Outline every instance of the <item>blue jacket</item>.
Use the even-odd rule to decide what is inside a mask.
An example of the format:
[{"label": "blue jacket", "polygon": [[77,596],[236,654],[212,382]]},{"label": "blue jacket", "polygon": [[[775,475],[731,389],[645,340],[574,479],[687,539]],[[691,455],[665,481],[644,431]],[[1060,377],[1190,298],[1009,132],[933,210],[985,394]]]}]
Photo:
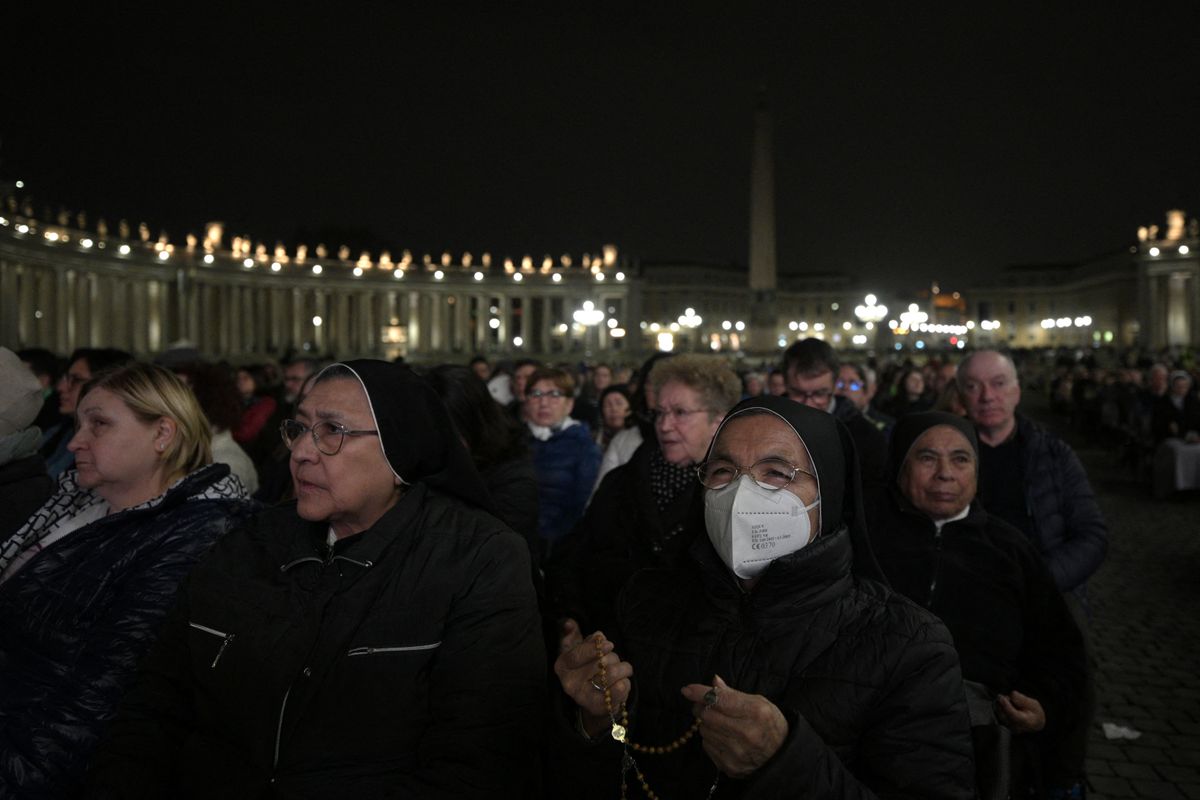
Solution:
[{"label": "blue jacket", "polygon": [[[192,473],[155,500],[92,522],[48,546],[0,586],[0,798],[62,797],[77,794],[92,747],[111,718],[142,654],[152,642],[182,579],[218,536],[247,516],[252,506],[241,499],[245,491],[224,465],[210,465]],[[77,486],[73,470],[62,477],[58,491],[31,519],[31,525],[48,528],[93,503],[92,493]]]},{"label": "blue jacket", "polygon": [[568,533],[581,518],[597,476],[601,459],[601,453],[586,425],[578,424],[560,430],[544,441],[531,437],[530,442],[539,493],[539,533],[542,538],[551,542]]},{"label": "blue jacket", "polygon": [[1034,540],[1060,591],[1074,591],[1084,600],[1086,580],[1103,564],[1107,549],[1107,527],[1081,462],[1071,448],[1059,438],[1025,417],[1017,415],[1017,440],[1021,459],[1027,512],[1032,519]]}]

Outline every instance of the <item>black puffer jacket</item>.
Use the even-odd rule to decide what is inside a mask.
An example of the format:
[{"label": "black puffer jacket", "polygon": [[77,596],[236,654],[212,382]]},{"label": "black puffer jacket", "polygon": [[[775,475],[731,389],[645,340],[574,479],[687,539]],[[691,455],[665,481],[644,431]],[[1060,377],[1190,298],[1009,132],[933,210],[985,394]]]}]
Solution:
[{"label": "black puffer jacket", "polygon": [[[152,642],[184,576],[220,535],[247,517],[252,506],[241,499],[245,491],[224,465],[209,465],[192,474],[155,501],[100,519],[51,544],[0,586],[0,797],[59,797],[77,792],[87,759],[132,678],[137,662]],[[59,490],[32,518],[36,521],[69,517],[93,495],[75,485],[73,471],[63,476]]]},{"label": "black puffer jacket", "polygon": [[939,532],[932,520],[894,493],[872,525],[872,548],[892,587],[941,618],[952,633],[965,679],[985,684],[993,695],[1015,689],[1040,701],[1046,713],[1048,737],[1074,723],[1084,674],[1084,649],[1081,635],[1033,544],[1019,531],[974,504],[966,518],[944,524]]},{"label": "black puffer jacket", "polygon": [[1107,527],[1083,467],[1073,450],[1063,441],[1023,416],[1018,415],[1017,440],[1023,467],[1023,478],[1027,509],[1032,520],[1034,539],[1060,591],[1076,590],[1083,599],[1084,584],[1103,562],[1107,551]]},{"label": "black puffer jacket", "polygon": [[697,535],[704,535],[703,491],[698,481],[694,479],[666,509],[659,511],[651,487],[651,460],[658,451],[655,441],[640,446],[629,462],[613,470],[604,477],[583,518],[570,534],[558,543],[546,572],[552,613],[577,619],[582,631],[609,630],[614,620],[617,597],[628,579],[639,569],[679,566],[685,558],[688,548]]},{"label": "black puffer jacket", "polygon": [[[973,798],[972,749],[958,660],[945,627],[932,616],[876,582],[851,576],[852,547],[844,528],[771,565],[752,592],[745,594],[704,537],[692,544],[690,567],[676,570],[645,570],[634,576],[622,594],[616,652],[634,667],[631,739],[654,745],[674,740],[691,725],[691,707],[678,690],[689,683],[711,683],[714,673],[740,691],[761,694],[782,709],[790,731],[781,749],[746,781],[720,777],[716,797],[775,798]],[[705,797],[718,773],[696,738],[674,754],[636,757],[652,789],[668,797]],[[617,797],[622,749],[612,740],[588,746],[577,734],[560,737],[576,743],[567,750],[574,797]]]},{"label": "black puffer jacket", "polygon": [[266,511],[245,529],[226,537],[192,573],[94,761],[89,782],[92,796],[132,798],[355,797],[517,797],[536,773],[537,731],[544,694],[545,665],[526,544],[492,517],[418,483],[371,528],[326,550],[326,524],[299,519],[293,503]]},{"label": "black puffer jacket", "polygon": [[5,538],[17,531],[54,491],[56,482],[47,474],[45,460],[37,454],[14,460],[0,466],[0,539]]}]

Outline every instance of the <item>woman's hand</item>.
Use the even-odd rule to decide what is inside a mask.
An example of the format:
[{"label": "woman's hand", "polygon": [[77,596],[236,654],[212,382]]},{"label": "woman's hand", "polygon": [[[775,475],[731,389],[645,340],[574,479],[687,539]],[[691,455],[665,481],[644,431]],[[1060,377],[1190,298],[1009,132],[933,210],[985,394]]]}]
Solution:
[{"label": "woman's hand", "polygon": [[1045,727],[1046,721],[1045,712],[1039,701],[1014,690],[1007,695],[999,695],[997,702],[997,709],[1002,722],[1015,733],[1030,733],[1040,731]]},{"label": "woman's hand", "polygon": [[682,695],[694,704],[693,712],[703,720],[700,729],[704,750],[722,773],[735,778],[745,778],[762,766],[779,750],[786,738],[789,730],[787,722],[779,708],[762,696],[743,693],[729,687],[720,677],[716,676],[712,687],[701,684],[691,684],[681,689]]},{"label": "woman's hand", "polygon": [[[605,679],[609,687],[614,714],[627,699],[631,690],[632,665],[621,660],[614,651],[614,644],[599,631],[584,639],[576,621],[567,618],[561,628],[560,653],[553,667],[564,691],[579,707],[584,728],[589,737],[595,737],[612,726],[603,690]],[[605,674],[602,680],[598,666],[597,643],[605,665]]]}]

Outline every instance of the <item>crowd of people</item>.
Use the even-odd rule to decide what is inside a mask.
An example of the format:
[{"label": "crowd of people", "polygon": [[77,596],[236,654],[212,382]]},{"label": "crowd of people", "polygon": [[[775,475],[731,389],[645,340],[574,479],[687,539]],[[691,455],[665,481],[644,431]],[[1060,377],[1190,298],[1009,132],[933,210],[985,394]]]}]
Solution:
[{"label": "crowd of people", "polygon": [[206,363],[193,351],[170,351],[150,363],[113,349],[0,354],[0,797],[422,796],[579,797],[1084,797],[1086,737],[1095,710],[1086,584],[1105,558],[1107,529],[1080,461],[1065,442],[1018,411],[1023,391],[1043,391],[1083,434],[1109,441],[1120,456],[1158,465],[1171,453],[1174,487],[1200,440],[1200,407],[1190,374],[1159,363],[1110,371],[988,350],[923,362],[844,362],[826,342],[810,338],[791,345],[777,364],[740,372],[718,356],[656,354],[640,366],[470,362],[418,368],[375,360],[294,359],[282,365]]}]

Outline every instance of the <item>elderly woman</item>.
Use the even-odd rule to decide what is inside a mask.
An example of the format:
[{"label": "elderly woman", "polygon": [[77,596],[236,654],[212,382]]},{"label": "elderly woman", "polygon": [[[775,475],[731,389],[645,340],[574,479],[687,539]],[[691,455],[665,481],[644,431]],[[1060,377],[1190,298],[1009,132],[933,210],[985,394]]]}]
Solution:
[{"label": "elderly woman", "polygon": [[99,797],[517,797],[533,773],[545,671],[528,550],[520,538],[487,513],[488,495],[433,388],[404,366],[362,359],[324,369],[281,431],[291,450],[297,501],[263,512],[249,526],[223,539],[192,573],[92,766],[91,787]]},{"label": "elderly woman", "polygon": [[606,475],[576,530],[567,538],[547,572],[551,608],[561,617],[574,619],[588,630],[607,627],[617,595],[629,576],[643,567],[676,565],[703,527],[702,491],[695,479],[694,466],[701,461],[726,412],[741,398],[740,378],[724,363],[710,356],[682,355],[656,363],[647,377],[648,396],[654,397],[655,438],[639,448],[630,461]]},{"label": "elderly woman", "polygon": [[0,544],[0,797],[66,796],[77,793],[85,764],[103,728],[108,724],[141,656],[151,644],[185,574],[218,537],[249,514],[242,487],[224,465],[211,464],[209,427],[192,394],[175,375],[160,367],[137,363],[102,375],[83,385],[76,402],[77,430],[69,445],[77,467],[61,476],[56,493],[14,534]]},{"label": "elderly woman", "polygon": [[939,411],[910,415],[899,420],[893,433],[889,463],[892,486],[871,526],[872,543],[880,563],[893,588],[940,617],[952,633],[968,686],[982,797],[1003,797],[1011,775],[997,773],[997,754],[1008,746],[1008,731],[1015,735],[1015,796],[1025,796],[1036,771],[1029,767],[1037,752],[1071,724],[1076,714],[1077,688],[1083,683],[1084,653],[1081,635],[1036,548],[1021,532],[983,510],[976,499],[978,448],[973,424],[961,417]]},{"label": "elderly woman", "polygon": [[621,782],[680,797],[973,798],[970,740],[958,662],[946,628],[934,618],[868,577],[876,572],[863,525],[855,458],[849,434],[832,416],[779,396],[744,400],[726,416],[698,473],[704,488],[705,535],[693,541],[680,567],[638,572],[623,589],[615,627],[582,640],[578,633],[564,637],[555,667],[566,703],[558,742],[577,797],[616,797]]},{"label": "elderly woman", "polygon": [[524,413],[539,491],[539,532],[547,553],[562,536],[571,530],[583,514],[600,464],[601,454],[586,425],[570,417],[574,402],[575,381],[565,370],[541,366],[530,374],[525,395]]}]

